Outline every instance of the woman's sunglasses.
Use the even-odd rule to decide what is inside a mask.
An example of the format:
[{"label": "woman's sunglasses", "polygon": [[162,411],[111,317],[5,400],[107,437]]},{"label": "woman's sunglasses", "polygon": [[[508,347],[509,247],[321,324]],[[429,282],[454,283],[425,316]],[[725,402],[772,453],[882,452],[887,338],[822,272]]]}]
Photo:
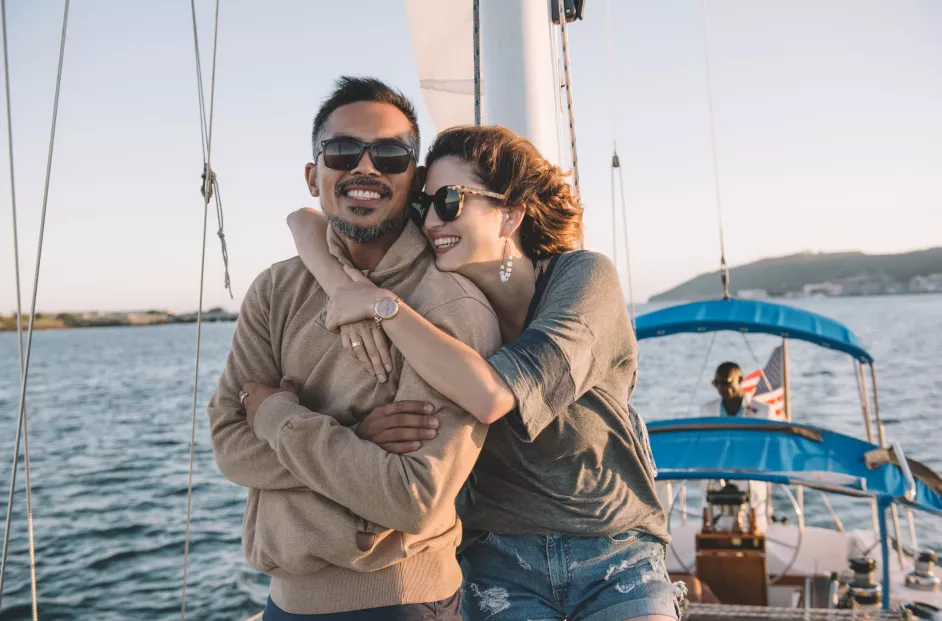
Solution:
[{"label": "woman's sunglasses", "polygon": [[421,222],[424,222],[430,208],[434,207],[437,217],[444,222],[451,222],[457,219],[462,213],[465,193],[498,200],[506,200],[506,195],[459,185],[442,186],[433,196],[420,191],[413,201],[413,206],[418,212]]},{"label": "woman's sunglasses", "polygon": [[398,174],[406,171],[414,157],[414,150],[410,147],[397,142],[385,141],[368,143],[349,138],[338,138],[321,141],[321,150],[314,158],[323,153],[325,167],[336,170],[349,171],[355,169],[364,154],[368,150],[374,166],[381,174]]}]

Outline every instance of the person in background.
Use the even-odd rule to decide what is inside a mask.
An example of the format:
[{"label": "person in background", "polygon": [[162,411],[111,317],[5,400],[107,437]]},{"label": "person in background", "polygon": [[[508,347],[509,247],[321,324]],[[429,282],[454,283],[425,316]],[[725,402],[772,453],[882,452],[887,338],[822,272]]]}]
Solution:
[{"label": "person in background", "polygon": [[743,372],[737,363],[727,361],[717,367],[712,384],[716,389],[720,398],[704,404],[701,408],[700,415],[704,417],[729,416],[745,416],[745,407],[748,403],[742,386]]},{"label": "person in background", "polygon": [[720,398],[707,402],[700,407],[700,417],[718,417],[726,416],[759,418],[772,418],[771,409],[767,404],[754,401],[746,392],[743,385],[743,373],[738,363],[727,361],[717,367],[712,384],[716,389]]}]

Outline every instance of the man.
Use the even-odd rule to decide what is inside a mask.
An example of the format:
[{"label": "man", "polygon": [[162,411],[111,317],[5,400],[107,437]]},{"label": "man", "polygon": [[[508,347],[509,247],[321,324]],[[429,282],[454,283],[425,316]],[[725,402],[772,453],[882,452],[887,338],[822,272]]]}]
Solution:
[{"label": "man", "polygon": [[742,384],[742,371],[738,364],[731,362],[725,362],[717,367],[712,384],[718,392],[720,399],[708,402],[701,407],[701,416],[744,416],[746,401]]},{"label": "man", "polygon": [[700,416],[705,417],[729,416],[771,418],[771,412],[768,405],[754,401],[746,395],[743,385],[743,375],[740,366],[734,362],[725,362],[717,367],[712,384],[716,389],[720,397],[701,406]]},{"label": "man", "polygon": [[[712,384],[716,389],[720,397],[701,406],[700,415],[706,417],[728,416],[758,418],[771,418],[771,408],[766,404],[752,400],[743,388],[743,375],[740,366],[734,362],[725,362],[717,367]],[[737,485],[748,487],[750,503],[756,511],[757,526],[761,532],[765,530],[771,513],[771,507],[767,500],[770,493],[769,485],[751,480]],[[706,489],[721,489],[727,481],[704,481],[702,487],[702,497],[706,498]]]},{"label": "man", "polygon": [[[257,278],[245,296],[227,364],[209,406],[212,440],[219,469],[229,480],[249,488],[242,547],[250,565],[273,576],[265,619],[460,619],[460,570],[454,555],[462,533],[453,504],[481,449],[487,429],[426,385],[395,350],[388,377],[375,377],[342,349],[341,336],[327,330],[324,323],[328,298],[297,257],[272,266]],[[435,325],[488,356],[501,345],[497,319],[481,293],[461,277],[437,271],[425,240],[406,212],[416,173],[419,133],[414,109],[407,99],[378,80],[342,77],[318,112],[313,125],[314,161],[306,166],[306,181],[332,223],[328,241],[332,255],[364,272],[380,286],[394,291]],[[394,454],[356,435],[354,424],[387,411],[376,406],[396,401],[425,401],[437,408],[438,434],[412,453]],[[377,307],[377,321],[395,321],[392,297]],[[258,382],[259,389],[239,395],[245,382]],[[414,412],[422,404],[407,404]]]}]

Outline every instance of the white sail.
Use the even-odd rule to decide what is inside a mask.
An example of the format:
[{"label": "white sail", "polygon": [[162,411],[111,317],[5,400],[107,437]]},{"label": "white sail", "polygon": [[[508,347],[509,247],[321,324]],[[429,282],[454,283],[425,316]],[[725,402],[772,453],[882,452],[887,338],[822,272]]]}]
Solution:
[{"label": "white sail", "polygon": [[[531,140],[546,158],[555,163],[559,160],[558,106],[553,46],[555,30],[550,21],[550,9],[547,0],[480,0],[480,19],[482,123],[505,126]],[[473,0],[405,0],[416,65],[423,97],[437,131],[459,124],[474,123],[474,75]]]},{"label": "white sail", "polygon": [[457,125],[474,123],[473,48],[473,4],[471,0],[404,0],[418,75],[424,101],[437,131]]}]

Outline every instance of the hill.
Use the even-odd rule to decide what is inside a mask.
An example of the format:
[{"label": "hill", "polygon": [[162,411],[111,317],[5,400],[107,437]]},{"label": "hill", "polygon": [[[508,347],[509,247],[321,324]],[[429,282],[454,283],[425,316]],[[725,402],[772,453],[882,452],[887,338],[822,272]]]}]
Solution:
[{"label": "hill", "polygon": [[[820,293],[828,295],[866,295],[941,291],[942,276],[931,276],[942,273],[942,247],[900,254],[884,255],[870,255],[859,252],[833,253],[804,253],[765,259],[730,269],[730,290],[734,296],[743,291],[742,297],[774,297]],[[693,300],[722,296],[721,280],[718,271],[700,275],[673,288],[652,297],[651,302]]]}]

